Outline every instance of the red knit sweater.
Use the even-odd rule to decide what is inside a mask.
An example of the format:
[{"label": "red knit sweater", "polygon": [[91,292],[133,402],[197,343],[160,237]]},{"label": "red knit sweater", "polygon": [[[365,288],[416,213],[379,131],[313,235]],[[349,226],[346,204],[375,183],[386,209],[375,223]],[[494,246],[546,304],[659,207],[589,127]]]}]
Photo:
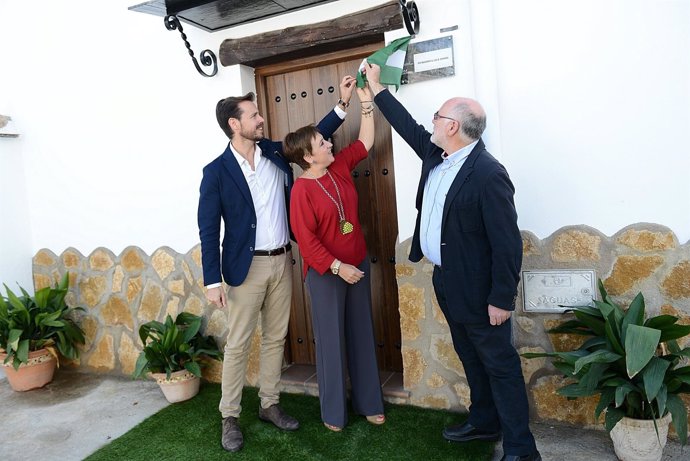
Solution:
[{"label": "red knit sweater", "polygon": [[[329,270],[334,259],[338,259],[347,264],[358,265],[363,261],[366,255],[366,246],[358,215],[358,197],[351,173],[354,167],[369,154],[361,141],[357,140],[337,153],[334,161],[328,168],[338,187],[344,208],[345,219],[354,225],[354,231],[344,235],[340,232],[338,211],[336,206],[317,183],[315,179],[307,178],[298,178],[295,182],[291,193],[290,212],[291,227],[296,238],[304,263],[304,277],[310,266],[322,275]],[[335,187],[329,176],[325,175],[317,179],[337,202],[338,198]]]}]

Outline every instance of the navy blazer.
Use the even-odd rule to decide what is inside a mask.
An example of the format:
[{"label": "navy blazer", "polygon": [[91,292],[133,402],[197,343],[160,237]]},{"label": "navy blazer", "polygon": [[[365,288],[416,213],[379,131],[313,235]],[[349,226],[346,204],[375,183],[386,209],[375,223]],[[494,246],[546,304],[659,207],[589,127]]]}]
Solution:
[{"label": "navy blazer", "polygon": [[[445,200],[442,218],[441,241],[442,274],[450,316],[453,320],[465,323],[483,323],[489,320],[487,308],[488,304],[507,310],[514,310],[522,258],[522,241],[517,222],[517,215],[513,201],[514,189],[506,170],[495,158],[488,153],[481,138],[460,169],[449,190]],[[409,259],[414,262],[420,261],[423,255],[420,243],[420,220],[424,187],[430,171],[441,162],[443,150],[430,141],[431,134],[414,120],[408,112],[387,90],[383,90],[374,98],[377,106],[393,127],[422,160],[422,169],[416,199],[417,217]]]},{"label": "navy blazer", "polygon": [[[198,213],[199,234],[201,243],[204,285],[221,282],[221,274],[226,283],[232,286],[240,286],[246,278],[254,253],[257,219],[248,184],[228,144],[223,154],[204,167],[200,190]],[[264,138],[258,142],[263,157],[275,163],[285,174],[285,198],[289,217],[289,196],[294,180],[291,166],[284,156],[282,142],[276,142]],[[324,138],[330,138],[344,121],[334,111],[330,111],[317,126]],[[222,255],[219,247],[221,217],[225,225],[222,243]]]}]

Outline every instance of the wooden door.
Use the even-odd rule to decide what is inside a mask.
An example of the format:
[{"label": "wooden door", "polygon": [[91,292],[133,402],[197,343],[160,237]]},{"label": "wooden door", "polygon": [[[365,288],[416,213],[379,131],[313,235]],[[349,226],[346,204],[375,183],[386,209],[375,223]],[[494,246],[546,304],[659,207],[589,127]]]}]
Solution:
[{"label": "wooden door", "polygon": [[[367,244],[372,292],[372,305],[379,366],[382,370],[402,371],[400,323],[395,265],[395,247],[398,234],[393,161],[390,124],[375,110],[376,140],[368,158],[362,161],[352,173],[359,197],[359,216]],[[256,69],[259,108],[265,118],[268,135],[273,140],[282,139],[288,133],[308,124],[317,122],[336,105],[339,95],[338,85],[344,75],[355,75],[362,59],[384,44],[375,45],[301,61]],[[287,363],[315,364],[314,339],[311,326],[311,312],[308,292],[302,281],[302,263],[297,246],[293,246],[294,265],[292,309],[286,351]],[[358,137],[360,118],[359,104],[356,95],[343,125],[333,136],[334,153]],[[296,177],[302,173],[298,165],[293,165]]]}]

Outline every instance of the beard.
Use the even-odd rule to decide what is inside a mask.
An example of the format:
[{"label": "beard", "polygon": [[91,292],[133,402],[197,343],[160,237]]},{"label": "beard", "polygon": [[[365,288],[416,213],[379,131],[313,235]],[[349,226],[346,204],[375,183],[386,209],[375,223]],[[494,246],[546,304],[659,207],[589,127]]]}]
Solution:
[{"label": "beard", "polygon": [[430,141],[434,144],[440,147],[438,143],[437,135],[436,134],[434,129],[434,132],[431,134]]},{"label": "beard", "polygon": [[243,138],[254,141],[258,141],[264,138],[264,127],[263,123],[251,129],[247,128],[243,126],[240,132],[240,134]]}]

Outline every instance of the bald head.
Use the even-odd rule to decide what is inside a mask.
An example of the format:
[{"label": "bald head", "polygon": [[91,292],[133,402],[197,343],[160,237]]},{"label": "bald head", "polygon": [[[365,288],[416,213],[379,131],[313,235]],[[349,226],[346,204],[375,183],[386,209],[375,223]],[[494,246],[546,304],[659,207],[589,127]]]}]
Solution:
[{"label": "bald head", "polygon": [[460,125],[460,135],[467,138],[473,142],[480,138],[486,127],[486,115],[483,108],[477,101],[469,98],[456,97],[445,102],[441,109],[445,112],[450,113],[452,117],[459,121]]}]

